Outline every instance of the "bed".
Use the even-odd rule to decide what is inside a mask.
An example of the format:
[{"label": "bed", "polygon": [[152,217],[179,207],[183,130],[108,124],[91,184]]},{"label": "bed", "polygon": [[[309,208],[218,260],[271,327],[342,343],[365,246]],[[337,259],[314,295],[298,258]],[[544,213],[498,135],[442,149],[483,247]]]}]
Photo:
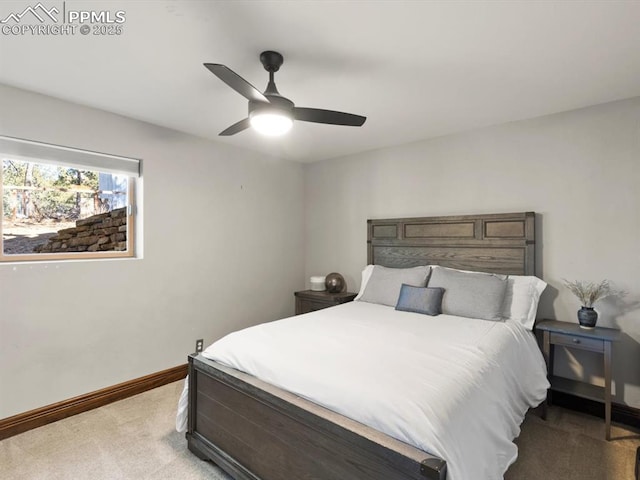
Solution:
[{"label": "bed", "polygon": [[[526,389],[528,372],[508,371],[489,356],[482,374],[488,388],[450,395],[445,388],[440,397],[433,395],[431,405],[434,410],[448,410],[458,424],[437,424],[434,428],[449,440],[446,446],[421,441],[422,431],[415,435],[410,429],[421,422],[406,421],[398,426],[379,426],[383,418],[369,412],[370,403],[398,405],[406,395],[394,395],[393,387],[381,392],[365,386],[376,382],[360,382],[358,361],[350,374],[319,374],[323,362],[331,366],[335,357],[316,355],[313,364],[310,346],[306,358],[297,361],[313,369],[311,386],[300,387],[279,376],[280,368],[257,370],[266,381],[241,370],[250,371],[255,359],[250,356],[236,364],[242,369],[234,368],[235,336],[225,337],[211,356],[219,361],[200,355],[189,356],[187,441],[189,449],[201,459],[213,461],[237,480],[318,479],[376,480],[498,478],[491,473],[483,474],[479,469],[473,477],[463,467],[466,457],[474,457],[470,465],[482,465],[482,449],[474,450],[463,428],[473,423],[500,424],[503,417],[513,417],[508,425],[499,426],[513,439],[528,407],[533,407],[543,399],[547,385],[543,361],[530,332],[506,322],[476,321],[443,315],[428,318],[440,338],[449,335],[460,339],[457,345],[461,365],[472,365],[473,345],[481,338],[485,350],[492,350],[490,339],[509,345],[503,338],[519,337],[527,346],[506,346],[508,363],[517,363],[519,357],[530,355],[538,371],[530,372],[538,384],[505,412],[487,413],[473,408],[485,403],[489,412],[502,401],[498,383],[514,382],[518,391]],[[368,264],[403,269],[428,265],[514,276],[532,276],[535,272],[535,215],[531,212],[508,214],[369,220],[367,240]],[[395,312],[391,307],[356,302],[273,323],[283,328],[311,332],[320,323],[340,322],[340,329],[353,344],[358,342],[362,316],[373,319]],[[389,359],[396,357],[383,350],[384,342],[367,337],[361,351],[368,350],[368,365],[378,363],[376,378],[394,381],[396,377],[416,378],[416,385],[420,384],[421,373]],[[252,352],[274,357],[285,347],[268,350],[271,327],[266,331],[255,327]],[[412,349],[438,372],[437,358],[428,356],[442,347],[432,339]],[[319,400],[314,395],[323,396],[325,382],[342,384],[340,392]],[[426,322],[417,320],[417,314],[408,313],[398,319],[421,329]],[[449,384],[456,384],[455,366],[446,366],[447,375],[439,375]],[[340,395],[352,399],[351,413],[334,402]],[[507,446],[504,461],[504,470],[513,460],[513,453]],[[462,335],[447,332],[455,322],[460,323]],[[354,400],[354,392],[359,389],[367,393]],[[379,320],[378,332],[384,331],[384,320]],[[413,400],[409,399],[409,406],[397,406],[400,411],[411,407]],[[470,396],[464,405],[456,397]],[[423,391],[417,390],[420,396],[436,394]],[[306,375],[297,376],[304,385]],[[304,388],[317,390],[312,396]],[[390,330],[381,337],[392,338]],[[428,407],[427,418],[433,413]]]}]

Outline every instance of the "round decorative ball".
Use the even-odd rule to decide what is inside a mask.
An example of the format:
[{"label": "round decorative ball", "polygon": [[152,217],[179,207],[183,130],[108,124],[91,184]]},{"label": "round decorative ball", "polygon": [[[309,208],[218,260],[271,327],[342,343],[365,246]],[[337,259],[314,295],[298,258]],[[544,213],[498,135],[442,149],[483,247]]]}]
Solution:
[{"label": "round decorative ball", "polygon": [[341,274],[333,272],[327,275],[325,281],[326,288],[328,292],[333,293],[339,293],[346,289],[346,283],[343,276]]}]

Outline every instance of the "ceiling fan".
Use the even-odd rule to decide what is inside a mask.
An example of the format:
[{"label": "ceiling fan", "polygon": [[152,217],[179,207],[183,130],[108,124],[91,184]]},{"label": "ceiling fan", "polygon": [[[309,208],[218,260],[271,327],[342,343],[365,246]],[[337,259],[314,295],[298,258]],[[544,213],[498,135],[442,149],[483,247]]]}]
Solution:
[{"label": "ceiling fan", "polygon": [[273,51],[263,51],[260,56],[260,60],[264,67],[269,73],[269,80],[266,90],[262,93],[240,76],[224,65],[218,64],[205,63],[204,66],[225,83],[249,100],[248,107],[249,116],[225,129],[218,135],[223,136],[230,136],[252,127],[261,133],[268,135],[282,135],[290,129],[294,120],[335,125],[354,126],[362,126],[366,120],[366,117],[342,112],[320,109],[296,107],[293,102],[279,94],[274,81],[274,73],[278,71],[283,62],[283,57],[280,53]]}]

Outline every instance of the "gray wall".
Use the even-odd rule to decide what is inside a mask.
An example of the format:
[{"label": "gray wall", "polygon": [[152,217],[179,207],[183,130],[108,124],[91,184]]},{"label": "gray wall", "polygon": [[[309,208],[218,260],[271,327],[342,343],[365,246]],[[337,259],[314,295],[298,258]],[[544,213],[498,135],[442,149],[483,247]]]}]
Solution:
[{"label": "gray wall", "polygon": [[[638,245],[640,234],[640,97],[569,112],[501,125],[465,133],[312,164],[305,169],[306,209],[306,258],[305,277],[336,271],[344,274],[350,290],[357,291],[360,284],[360,273],[366,262],[366,219],[377,218],[528,211],[537,211],[538,248],[537,253],[538,272],[550,284],[540,301],[539,316],[575,322],[579,302],[562,285],[562,279],[610,280],[614,286],[627,292],[622,298],[611,298],[596,304],[600,314],[599,325],[620,328],[624,331],[623,341],[614,349],[614,377],[618,401],[640,408],[640,255]],[[560,354],[557,374],[602,384],[602,368],[598,357],[588,354]]]},{"label": "gray wall", "polygon": [[293,291],[304,284],[303,170],[302,166],[44,96],[0,85],[0,134],[8,135],[143,159],[144,259],[14,264],[0,264],[0,419],[5,417],[185,363],[187,354],[194,350],[196,338],[204,338],[207,344],[232,330],[293,314]]},{"label": "gray wall", "polygon": [[[144,162],[143,191],[144,258],[132,260],[53,262],[12,265],[0,264],[0,419],[18,413],[184,363],[197,337],[209,343],[232,330],[293,314],[292,294],[312,274],[343,272],[351,290],[357,290],[366,257],[366,218],[503,212],[533,210],[538,213],[538,268],[549,286],[542,299],[539,315],[573,321],[579,304],[561,285],[561,279],[609,279],[627,295],[599,303],[600,325],[621,327],[625,335],[615,351],[614,368],[618,400],[640,408],[640,256],[636,245],[640,236],[640,99],[633,99],[303,166],[282,161],[111,114],[0,85],[0,134],[142,158]],[[588,355],[561,356],[560,374],[601,382],[601,367]]]}]

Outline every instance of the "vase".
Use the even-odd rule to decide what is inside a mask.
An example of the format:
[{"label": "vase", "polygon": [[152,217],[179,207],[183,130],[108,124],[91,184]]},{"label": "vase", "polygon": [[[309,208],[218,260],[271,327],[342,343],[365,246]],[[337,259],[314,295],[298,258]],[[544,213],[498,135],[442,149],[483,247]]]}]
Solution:
[{"label": "vase", "polygon": [[598,317],[598,313],[594,309],[593,307],[587,307],[583,306],[577,313],[578,318],[579,322],[581,328],[590,329],[594,328],[596,325]]},{"label": "vase", "polygon": [[342,292],[345,288],[345,281],[342,275],[338,273],[334,272],[327,275],[325,280],[326,290],[331,293],[338,293]]}]

